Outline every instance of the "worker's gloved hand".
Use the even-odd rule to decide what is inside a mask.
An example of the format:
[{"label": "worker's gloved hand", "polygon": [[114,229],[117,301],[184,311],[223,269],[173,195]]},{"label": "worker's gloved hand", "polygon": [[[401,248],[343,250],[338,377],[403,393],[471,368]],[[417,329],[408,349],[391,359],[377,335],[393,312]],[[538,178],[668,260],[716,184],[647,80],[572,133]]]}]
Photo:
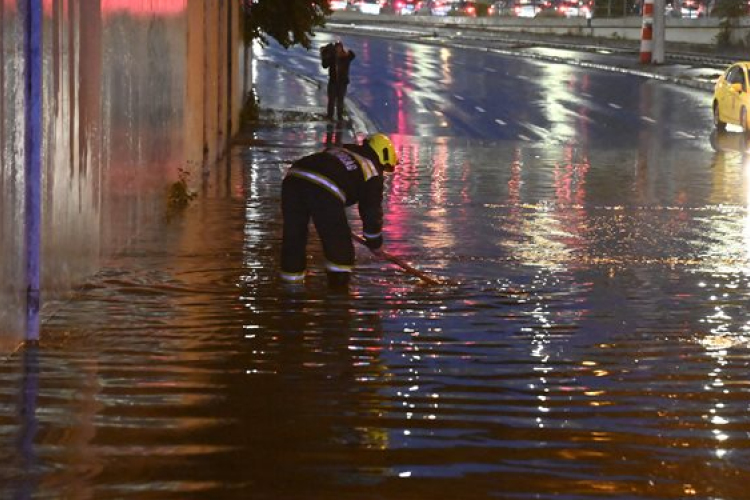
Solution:
[{"label": "worker's gloved hand", "polygon": [[368,248],[372,250],[383,246],[383,235],[379,235],[375,237],[370,237],[364,236],[365,244]]}]

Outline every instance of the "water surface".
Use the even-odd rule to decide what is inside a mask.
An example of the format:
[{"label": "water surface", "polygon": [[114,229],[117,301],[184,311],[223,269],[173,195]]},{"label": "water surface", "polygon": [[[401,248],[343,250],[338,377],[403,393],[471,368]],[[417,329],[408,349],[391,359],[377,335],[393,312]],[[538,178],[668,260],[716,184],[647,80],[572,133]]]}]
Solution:
[{"label": "water surface", "polygon": [[[314,89],[301,84],[297,96],[310,92],[309,108],[281,120],[281,126],[244,137],[229,163],[218,166],[202,185],[198,201],[163,228],[144,234],[45,324],[42,346],[0,363],[0,496],[6,498],[108,498],[409,499],[422,498],[585,499],[744,498],[749,459],[748,306],[748,173],[742,148],[730,147],[735,135],[708,139],[662,150],[645,135],[635,139],[639,149],[560,141],[475,140],[459,137],[392,135],[404,162],[387,184],[386,236],[390,252],[450,282],[445,286],[428,286],[358,247],[358,270],[348,294],[327,290],[319,243],[311,242],[310,277],[303,288],[284,288],[276,278],[280,240],[280,182],[288,162],[326,142],[326,126],[314,117],[323,110]],[[272,69],[255,83],[263,90],[273,86],[280,76]]]}]

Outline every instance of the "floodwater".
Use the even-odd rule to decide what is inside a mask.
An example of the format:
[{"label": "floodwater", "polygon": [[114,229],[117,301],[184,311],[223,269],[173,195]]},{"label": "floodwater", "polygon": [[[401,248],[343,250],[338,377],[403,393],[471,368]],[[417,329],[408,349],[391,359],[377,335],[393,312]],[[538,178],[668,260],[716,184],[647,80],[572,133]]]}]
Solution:
[{"label": "floodwater", "polygon": [[[387,182],[386,233],[389,251],[448,283],[432,287],[358,248],[358,272],[348,293],[327,291],[319,244],[311,245],[311,275],[303,288],[284,288],[276,279],[280,233],[279,187],[287,162],[325,142],[325,125],[305,117],[247,136],[228,163],[212,172],[193,207],[116,258],[45,325],[42,348],[23,352],[0,364],[0,498],[95,498],[412,499],[425,498],[582,499],[745,498],[750,460],[748,306],[748,170],[741,149],[731,148],[735,135],[713,138],[727,149],[702,146],[653,154],[567,145],[395,135],[404,164]],[[276,81],[273,70],[257,85]]]}]

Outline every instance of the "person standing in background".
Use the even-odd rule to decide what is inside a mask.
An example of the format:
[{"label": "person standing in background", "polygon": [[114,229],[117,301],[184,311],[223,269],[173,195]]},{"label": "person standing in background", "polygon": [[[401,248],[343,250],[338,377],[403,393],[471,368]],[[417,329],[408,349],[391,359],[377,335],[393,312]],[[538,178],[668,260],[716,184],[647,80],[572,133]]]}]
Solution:
[{"label": "person standing in background", "polygon": [[326,45],[320,49],[321,61],[322,67],[328,69],[328,74],[327,95],[328,99],[327,108],[327,120],[333,120],[335,112],[337,120],[343,120],[344,103],[349,82],[349,71],[352,60],[356,57],[354,52],[345,48],[341,41],[336,41],[335,43]]}]

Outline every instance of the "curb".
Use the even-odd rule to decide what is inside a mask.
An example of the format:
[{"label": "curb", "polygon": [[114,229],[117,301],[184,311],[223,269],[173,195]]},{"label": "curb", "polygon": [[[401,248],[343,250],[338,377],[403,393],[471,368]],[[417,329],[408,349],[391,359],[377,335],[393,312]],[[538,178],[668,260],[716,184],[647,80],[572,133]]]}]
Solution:
[{"label": "curb", "polygon": [[[351,123],[349,129],[354,137],[360,134],[367,135],[378,131],[374,123],[370,120],[357,102],[348,96],[345,99],[348,112],[351,116]],[[298,78],[316,86],[319,89],[323,89],[327,82],[325,78],[317,78],[307,75],[280,63],[264,59],[258,59],[259,63],[267,64],[286,72]]]}]

